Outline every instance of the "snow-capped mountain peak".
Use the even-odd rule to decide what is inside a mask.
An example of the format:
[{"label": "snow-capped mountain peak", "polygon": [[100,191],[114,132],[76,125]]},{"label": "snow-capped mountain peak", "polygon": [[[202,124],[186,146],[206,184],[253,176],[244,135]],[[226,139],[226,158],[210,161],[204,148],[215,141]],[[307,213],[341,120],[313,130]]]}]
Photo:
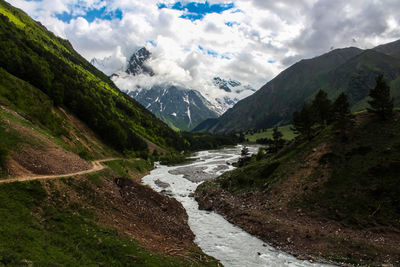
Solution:
[{"label": "snow-capped mountain peak", "polygon": [[151,58],[151,53],[144,47],[142,47],[133,54],[129,60],[128,65],[126,71],[126,73],[133,75],[146,74],[153,76],[154,74],[153,70],[148,66],[144,63]]}]

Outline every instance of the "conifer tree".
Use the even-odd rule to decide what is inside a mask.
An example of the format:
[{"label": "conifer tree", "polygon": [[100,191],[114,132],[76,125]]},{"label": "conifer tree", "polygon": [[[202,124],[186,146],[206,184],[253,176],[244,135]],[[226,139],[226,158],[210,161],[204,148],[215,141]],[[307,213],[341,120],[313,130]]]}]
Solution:
[{"label": "conifer tree", "polygon": [[294,112],[293,117],[293,129],[295,132],[307,137],[309,139],[311,139],[312,135],[312,128],[315,122],[315,117],[313,113],[313,110],[311,105],[304,103],[302,110],[298,112],[298,111]]},{"label": "conifer tree", "polygon": [[316,118],[316,122],[322,125],[326,125],[330,120],[331,114],[332,104],[330,100],[329,101],[328,96],[326,92],[322,90],[319,90],[312,103],[312,108],[314,109]]},{"label": "conifer tree", "polygon": [[241,151],[241,157],[247,157],[249,154],[249,150],[247,146],[244,146]]},{"label": "conifer tree", "polygon": [[339,129],[342,137],[345,137],[346,130],[351,127],[353,123],[352,119],[352,115],[350,110],[350,106],[348,100],[348,99],[345,93],[341,93],[337,99],[335,101],[333,105],[333,118],[335,122],[335,126]]},{"label": "conifer tree", "polygon": [[385,81],[381,73],[376,79],[376,84],[375,88],[370,90],[369,95],[372,99],[368,102],[371,106],[368,111],[377,115],[381,120],[386,120],[392,117],[393,113],[393,99],[390,95],[390,88]]},{"label": "conifer tree", "polygon": [[273,130],[273,151],[276,152],[281,148],[282,148],[284,144],[284,140],[282,139],[283,135],[279,130],[278,127],[274,127]]}]

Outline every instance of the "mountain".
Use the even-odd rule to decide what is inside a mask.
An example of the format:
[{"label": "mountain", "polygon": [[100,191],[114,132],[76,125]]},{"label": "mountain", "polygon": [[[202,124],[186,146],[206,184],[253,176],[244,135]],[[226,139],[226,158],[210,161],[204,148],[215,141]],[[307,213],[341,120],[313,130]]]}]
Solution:
[{"label": "mountain", "polygon": [[[171,84],[170,82],[164,82],[144,87],[135,84],[135,79],[146,79],[156,75],[149,66],[146,65],[151,58],[151,54],[144,46],[131,55],[126,71],[120,71],[113,74],[111,78],[123,91],[136,100],[171,127],[177,130],[182,130],[186,131],[190,130],[202,121],[208,118],[215,118],[219,115],[211,103],[198,91]],[[125,84],[127,82],[130,84],[126,87],[120,84]]]},{"label": "mountain", "polygon": [[228,80],[223,79],[219,77],[214,77],[213,80],[213,84],[219,88],[229,93],[234,92],[236,93],[240,93],[246,90],[249,90],[255,92],[256,90],[250,86],[249,85],[243,86],[241,83],[241,82],[230,79]]},{"label": "mountain", "polygon": [[152,76],[154,75],[154,73],[151,68],[145,65],[146,61],[150,58],[151,54],[146,48],[142,47],[132,55],[128,63],[128,66],[126,70],[126,73],[134,75],[145,74]]},{"label": "mountain", "polygon": [[219,114],[210,109],[211,103],[206,100],[198,91],[183,88],[171,85],[169,86],[154,86],[147,90],[146,89],[131,91],[127,93],[159,118],[166,122],[171,127],[186,131],[190,130],[199,123],[209,118],[216,118]]},{"label": "mountain", "polygon": [[69,42],[56,36],[40,24],[34,21],[24,13],[10,6],[2,1],[2,6],[0,18],[0,67],[10,74],[23,80],[37,88],[50,97],[56,106],[60,106],[69,110],[85,123],[109,145],[120,151],[141,151],[148,150],[148,144],[152,143],[167,150],[182,150],[184,143],[180,136],[129,96],[119,90],[109,78],[94,67],[75,51]]},{"label": "mountain", "polygon": [[[224,79],[217,76],[209,81],[205,81],[205,88],[189,88],[172,80],[167,79],[161,75],[154,72],[149,65],[152,59],[152,53],[144,47],[142,47],[133,53],[128,61],[124,70],[118,70],[120,67],[114,67],[114,72],[109,71],[115,65],[111,57],[107,57],[103,59],[92,59],[91,62],[94,66],[106,73],[111,73],[111,78],[116,85],[122,90],[138,101],[171,127],[176,129],[185,130],[190,130],[205,119],[218,117],[240,100],[254,93],[256,90],[249,85],[244,85],[240,82],[232,79]],[[187,104],[184,100],[189,93],[193,100]],[[188,115],[186,105],[189,105],[189,109],[196,112],[191,112],[190,118]],[[161,106],[165,107],[167,105],[169,109],[160,109]],[[185,108],[184,112],[181,110]]]},{"label": "mountain", "polygon": [[215,122],[203,124],[204,128],[196,127],[195,131],[203,131],[215,133],[223,133],[236,132],[251,129],[267,128],[277,125],[281,125],[290,123],[293,112],[301,107],[304,102],[311,101],[318,90],[322,89],[326,91],[331,99],[335,98],[342,92],[346,92],[349,96],[350,103],[353,111],[359,110],[366,107],[369,90],[374,86],[376,76],[380,73],[384,73],[386,79],[391,86],[396,105],[400,105],[400,59],[395,55],[400,51],[399,41],[368,50],[363,50],[353,47],[335,50],[315,58],[300,61],[283,71],[276,77],[252,95],[240,101],[225,113]]}]

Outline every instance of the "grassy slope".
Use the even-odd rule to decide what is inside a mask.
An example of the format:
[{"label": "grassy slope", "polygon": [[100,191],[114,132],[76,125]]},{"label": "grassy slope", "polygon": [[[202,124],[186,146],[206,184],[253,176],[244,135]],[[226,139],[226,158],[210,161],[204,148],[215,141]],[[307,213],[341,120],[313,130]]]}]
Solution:
[{"label": "grassy slope", "polygon": [[[264,131],[251,134],[246,134],[245,137],[247,139],[251,142],[256,142],[257,139],[266,138],[272,139],[273,129],[274,128],[270,128]],[[282,126],[278,127],[279,131],[283,134],[283,139],[288,140],[292,140],[297,136],[291,129],[292,125],[285,125],[287,126]]]},{"label": "grassy slope", "polygon": [[[84,126],[80,127],[66,117],[66,114],[59,109],[54,107],[50,98],[45,94],[28,83],[23,81],[0,68],[0,104],[7,108],[4,110],[0,110],[0,131],[1,139],[0,150],[5,152],[17,151],[21,146],[28,145],[39,148],[46,145],[35,136],[23,137],[21,133],[10,127],[10,123],[18,125],[34,130],[38,135],[51,140],[58,146],[64,149],[80,155],[84,159],[90,159],[119,156],[119,154],[106,145],[99,141],[95,134]],[[7,156],[0,160],[5,165]],[[3,171],[2,176],[6,175]]]},{"label": "grassy slope", "polygon": [[[346,142],[342,142],[332,127],[326,128],[310,142],[301,142],[295,143],[286,148],[273,158],[268,158],[258,161],[254,160],[247,165],[231,172],[225,173],[214,181],[202,184],[198,189],[198,193],[205,192],[211,188],[218,187],[223,189],[240,198],[243,193],[255,193],[259,191],[263,192],[265,200],[271,204],[268,210],[283,209],[295,213],[300,209],[318,220],[331,220],[345,229],[371,230],[381,228],[382,233],[389,235],[393,231],[400,229],[400,182],[398,175],[400,171],[400,113],[393,122],[380,122],[372,118],[364,119],[350,135],[350,139]],[[391,248],[383,246],[378,250],[372,249],[371,244],[350,239],[346,241],[351,248],[347,256],[341,254],[340,259],[355,263],[366,254],[372,262],[376,256],[382,259]],[[328,258],[335,259],[337,255],[327,252]],[[340,242],[333,238],[332,242]]]},{"label": "grassy slope", "polygon": [[[76,266],[102,265],[109,266],[187,266],[192,264],[196,266],[214,266],[216,262],[204,255],[196,248],[187,248],[190,254],[186,256],[172,256],[145,248],[131,236],[119,233],[113,224],[100,223],[98,211],[88,203],[101,201],[101,211],[110,210],[110,199],[99,197],[99,193],[109,189],[101,185],[113,177],[122,176],[137,179],[152,168],[152,163],[142,159],[122,159],[106,163],[111,169],[73,179],[62,179],[58,181],[36,181],[20,183],[0,184],[0,265],[17,265],[32,264],[41,266],[50,264]],[[4,104],[11,104],[6,110],[0,109],[0,151],[17,152],[24,146],[32,146],[42,150],[46,145],[40,137],[47,138],[60,147],[78,153],[86,147],[71,136],[78,136],[81,141],[85,140],[91,151],[83,150],[93,158],[118,156],[118,153],[97,141],[94,136],[89,136],[63,117],[60,111],[51,112],[51,101],[43,93],[30,98],[28,94],[20,94],[19,90],[26,92],[35,88],[9,75],[9,80],[17,83],[18,87],[6,86],[0,87],[0,92],[10,88],[14,90],[13,103],[3,93],[0,101]],[[33,130],[34,135],[27,134],[23,136],[9,125],[19,125]],[[42,121],[36,116],[37,112],[52,115]],[[60,137],[64,134],[75,140],[75,143],[68,142]],[[60,122],[54,133],[51,125],[54,120]],[[73,192],[58,188],[60,183],[66,185]],[[12,153],[7,153],[0,162],[7,162]],[[83,201],[73,201],[74,194],[83,199],[88,198]],[[1,167],[2,175],[7,175]],[[48,201],[56,198],[60,201]],[[57,135],[61,128],[62,135]],[[43,103],[38,106],[36,101]],[[117,208],[111,207],[113,211]]]},{"label": "grassy slope", "polygon": [[[102,201],[101,210],[110,209],[110,200],[98,196],[99,191],[93,192],[94,188],[99,187],[101,192],[109,189],[100,186],[106,181],[116,176],[131,177],[136,180],[145,173],[152,168],[152,163],[142,159],[124,159],[106,162],[110,169],[97,173],[74,179],[63,179],[59,181],[36,181],[20,183],[0,184],[0,265],[17,265],[32,264],[41,266],[50,264],[76,266],[102,265],[109,266],[187,266],[192,264],[196,266],[214,266],[216,262],[204,255],[195,247],[185,249],[192,253],[187,256],[172,256],[144,248],[141,244],[130,236],[119,233],[113,224],[100,224],[98,211],[89,205],[89,201]],[[92,150],[85,150],[91,158],[119,156],[116,152],[108,148],[99,141],[92,143],[88,141],[96,138],[80,131],[69,121],[63,119],[60,112],[50,112],[51,116],[41,122],[34,114],[44,112],[46,115],[52,105],[45,104],[50,102],[44,94],[31,98],[19,95],[19,89],[34,90],[30,85],[23,82],[17,87],[0,87],[0,91],[9,88],[15,89],[14,100],[6,110],[0,109],[0,151],[18,152],[19,148],[28,145],[41,149],[47,145],[37,136],[48,137],[56,145],[77,153],[86,147],[77,141],[73,144],[56,135],[60,129],[70,137],[72,132],[82,140],[86,140]],[[59,183],[67,185],[80,199],[89,198],[84,201],[66,201],[65,197],[72,198],[71,191],[59,190]],[[22,135],[9,125],[19,125],[33,130],[34,135]],[[61,128],[56,126],[57,132],[53,132],[52,128],[46,127],[54,120],[60,122]],[[2,159],[0,156],[0,163],[7,162],[10,157],[8,152]],[[9,103],[8,97],[0,98],[3,104]],[[1,176],[8,175],[0,165]],[[42,106],[34,104],[41,97]],[[50,199],[61,199],[61,202],[48,201]],[[11,107],[19,112],[10,111]],[[22,82],[15,78],[15,82]]]},{"label": "grassy slope", "polygon": [[63,105],[67,107],[101,136],[109,144],[120,150],[143,150],[146,146],[140,138],[145,138],[164,148],[173,149],[181,149],[182,139],[173,131],[130,97],[119,91],[109,78],[95,68],[77,53],[73,49],[69,42],[55,36],[41,25],[34,21],[21,11],[14,8],[2,0],[0,4],[0,66],[11,74],[28,82],[45,93],[58,105]]},{"label": "grassy slope", "polygon": [[270,158],[259,161],[254,161],[245,167],[221,176],[217,181],[222,181],[223,187],[229,183],[228,190],[234,191],[266,189],[271,190],[285,181],[289,174],[300,170],[306,158],[312,153],[314,148],[323,143],[327,143],[331,150],[323,155],[319,163],[308,178],[308,183],[312,184],[324,168],[329,167],[331,177],[300,199],[293,199],[293,204],[299,205],[313,211],[321,213],[325,216],[351,224],[359,225],[378,224],[391,224],[400,227],[400,212],[399,208],[400,198],[400,182],[398,176],[400,169],[399,159],[400,155],[400,121],[398,117],[393,123],[383,123],[370,119],[359,126],[353,133],[350,141],[343,143],[334,135],[334,131],[331,127],[324,130],[313,141],[301,143],[282,152],[275,158]]},{"label": "grassy slope", "polygon": [[[104,177],[109,177],[111,173],[102,173],[85,178],[81,177],[84,183],[74,184],[74,180],[66,179],[59,181],[32,182],[4,184],[0,185],[0,263],[9,266],[21,266],[33,264],[35,266],[51,265],[74,266],[200,266],[216,266],[212,259],[209,259],[195,248],[192,249],[191,255],[184,257],[166,255],[146,249],[130,237],[120,233],[111,225],[99,225],[99,215],[89,204],[83,205],[79,202],[67,201],[70,196],[62,196],[63,192],[57,190],[55,186],[60,182],[73,189],[81,197],[94,194],[94,188],[101,187]],[[52,188],[49,193],[45,188]],[[203,260],[198,259],[200,254]]]}]

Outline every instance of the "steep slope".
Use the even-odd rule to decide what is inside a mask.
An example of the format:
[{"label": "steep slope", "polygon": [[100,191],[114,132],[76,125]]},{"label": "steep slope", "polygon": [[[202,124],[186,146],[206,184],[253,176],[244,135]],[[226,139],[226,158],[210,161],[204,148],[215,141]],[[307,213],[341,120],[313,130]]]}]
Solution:
[{"label": "steep slope", "polygon": [[27,82],[41,90],[51,98],[57,106],[65,106],[80,118],[106,142],[120,151],[125,150],[141,151],[147,149],[146,140],[168,149],[182,150],[183,140],[165,124],[160,121],[143,107],[118,89],[109,78],[99,71],[76,52],[68,41],[60,39],[23,13],[2,0],[0,4],[0,66],[9,73]]},{"label": "steep slope", "polygon": [[[349,95],[353,111],[364,107],[369,90],[374,84],[375,77],[380,73],[384,73],[385,77],[392,87],[396,105],[400,105],[399,93],[400,89],[399,76],[400,59],[374,50],[363,50],[356,48],[345,48],[335,50],[316,58],[300,61],[282,72],[253,95],[239,102],[219,118],[217,122],[202,129],[196,127],[196,131],[206,131],[214,133],[223,133],[271,127],[278,124],[289,124],[293,112],[301,107],[304,102],[310,101],[319,88],[325,90],[332,99],[344,91]],[[396,45],[382,46],[379,50],[389,51],[392,55],[396,50]]]},{"label": "steep slope", "polygon": [[215,118],[219,115],[208,108],[212,105],[197,91],[183,88],[171,85],[172,86],[154,86],[150,89],[145,89],[128,92],[128,94],[149,110],[159,118],[166,122],[170,127],[185,131],[190,130],[206,119],[211,118]]},{"label": "steep slope", "polygon": [[400,168],[400,114],[397,110],[394,121],[381,122],[366,112],[356,115],[354,129],[349,130],[346,142],[331,125],[324,129],[310,141],[298,138],[276,154],[252,158],[245,166],[224,174],[213,181],[206,182],[198,187],[196,193],[200,208],[215,211],[225,216],[227,219],[260,238],[302,258],[324,258],[356,265],[379,266],[384,263],[398,265],[400,260],[400,182],[398,175]]}]

